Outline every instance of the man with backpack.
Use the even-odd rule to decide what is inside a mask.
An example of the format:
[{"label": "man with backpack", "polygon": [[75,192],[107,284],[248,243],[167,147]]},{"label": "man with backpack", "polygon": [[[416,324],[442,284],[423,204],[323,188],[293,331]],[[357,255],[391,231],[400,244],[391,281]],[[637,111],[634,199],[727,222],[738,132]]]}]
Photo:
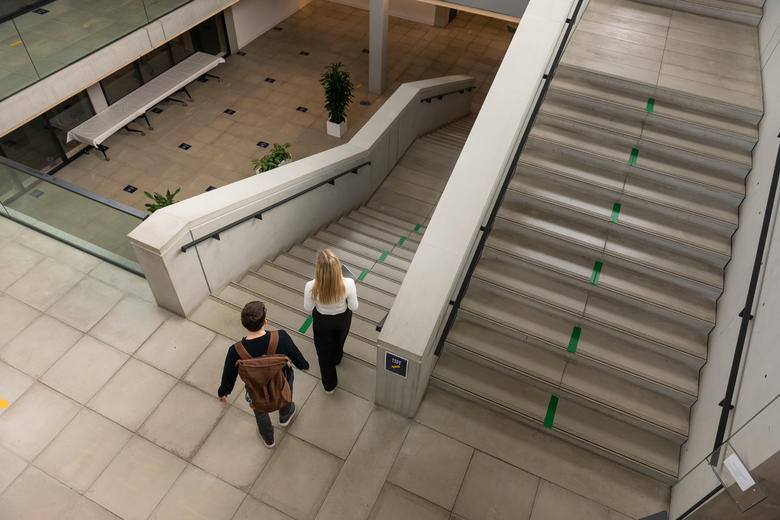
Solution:
[{"label": "man with backpack", "polygon": [[279,409],[279,422],[282,427],[288,426],[296,412],[295,404],[292,400],[292,391],[294,372],[287,362],[291,362],[301,371],[308,371],[309,364],[285,330],[265,331],[266,309],[264,303],[256,300],[245,304],[241,314],[242,325],[249,331],[245,338],[233,345],[228,349],[218,394],[220,401],[225,402],[232,391],[237,377],[240,374],[246,386],[246,398],[254,412],[260,435],[266,447],[271,448],[275,445],[273,427],[268,413]]}]

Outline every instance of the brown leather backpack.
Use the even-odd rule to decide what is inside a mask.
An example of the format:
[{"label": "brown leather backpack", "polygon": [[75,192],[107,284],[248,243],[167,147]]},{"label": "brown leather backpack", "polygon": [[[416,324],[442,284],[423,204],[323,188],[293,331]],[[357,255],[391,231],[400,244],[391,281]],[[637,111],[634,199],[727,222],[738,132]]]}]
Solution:
[{"label": "brown leather backpack", "polygon": [[284,371],[289,359],[286,355],[275,354],[278,343],[278,331],[269,331],[269,346],[266,354],[256,358],[251,356],[240,341],[233,346],[241,359],[236,362],[239,376],[245,384],[246,390],[251,400],[249,402],[251,408],[263,412],[270,412],[278,410],[288,405],[292,400],[292,393]]}]

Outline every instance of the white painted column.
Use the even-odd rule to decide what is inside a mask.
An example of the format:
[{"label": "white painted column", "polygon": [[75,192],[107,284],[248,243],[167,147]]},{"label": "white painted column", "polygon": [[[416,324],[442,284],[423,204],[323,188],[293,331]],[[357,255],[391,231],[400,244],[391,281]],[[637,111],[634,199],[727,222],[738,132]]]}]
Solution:
[{"label": "white painted column", "polygon": [[381,94],[384,90],[386,86],[387,76],[386,68],[388,21],[388,10],[389,0],[370,0],[370,39],[369,48],[370,52],[369,59],[369,91],[372,93]]},{"label": "white painted column", "polygon": [[95,83],[87,88],[86,91],[93,107],[96,113],[100,112],[108,107],[108,104],[102,89],[99,83]]}]

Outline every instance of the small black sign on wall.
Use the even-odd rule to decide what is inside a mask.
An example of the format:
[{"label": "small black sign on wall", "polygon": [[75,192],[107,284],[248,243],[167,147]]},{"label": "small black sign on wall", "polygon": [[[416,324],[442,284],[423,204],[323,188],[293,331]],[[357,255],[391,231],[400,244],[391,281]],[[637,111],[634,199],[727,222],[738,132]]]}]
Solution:
[{"label": "small black sign on wall", "polygon": [[390,352],[386,352],[385,359],[385,369],[391,372],[406,378],[407,376],[408,360]]}]

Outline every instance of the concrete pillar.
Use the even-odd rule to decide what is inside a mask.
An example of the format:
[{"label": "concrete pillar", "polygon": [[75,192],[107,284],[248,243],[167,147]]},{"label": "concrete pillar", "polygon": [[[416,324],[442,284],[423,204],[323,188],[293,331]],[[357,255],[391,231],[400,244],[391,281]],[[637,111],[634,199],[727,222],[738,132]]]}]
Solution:
[{"label": "concrete pillar", "polygon": [[370,0],[370,39],[369,48],[370,52],[369,59],[369,91],[372,93],[380,94],[386,89],[387,75],[386,66],[387,58],[388,8],[389,0]]},{"label": "concrete pillar", "polygon": [[100,112],[108,107],[108,104],[102,89],[99,83],[95,83],[87,88],[86,91],[92,105],[96,113]]}]

